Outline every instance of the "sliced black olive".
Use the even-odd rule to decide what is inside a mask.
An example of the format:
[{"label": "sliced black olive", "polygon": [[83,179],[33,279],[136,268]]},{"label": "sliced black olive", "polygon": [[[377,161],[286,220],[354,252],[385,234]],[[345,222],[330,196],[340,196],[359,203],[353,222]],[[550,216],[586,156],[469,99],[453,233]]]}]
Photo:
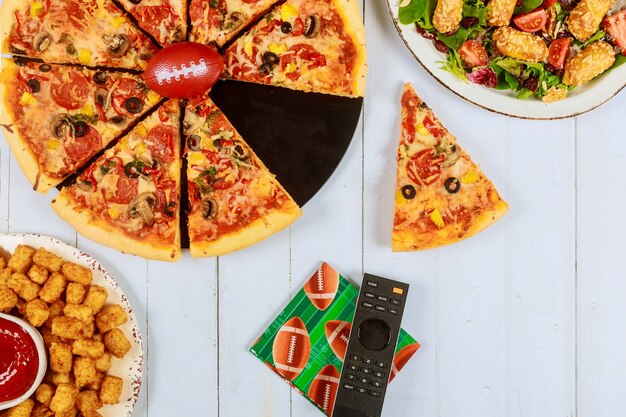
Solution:
[{"label": "sliced black olive", "polygon": [[23,67],[27,65],[28,61],[23,58],[19,57],[15,57],[14,60],[15,65],[21,67]]},{"label": "sliced black olive", "polygon": [[126,54],[130,47],[130,40],[127,35],[121,34],[110,36],[105,36],[105,40],[108,46],[108,51],[114,56],[118,57],[122,56]]},{"label": "sliced black olive", "polygon": [[109,119],[112,123],[117,124],[122,124],[125,120],[122,116],[116,115]]},{"label": "sliced black olive", "polygon": [[280,58],[275,53],[271,52],[265,52],[262,57],[263,58],[263,62],[272,65],[272,66],[277,64],[280,62]]},{"label": "sliced black olive", "polygon": [[74,129],[73,125],[71,121],[67,115],[58,115],[53,118],[51,125],[51,133],[55,138],[60,139],[67,137]]},{"label": "sliced black olive", "polygon": [[402,194],[405,199],[413,199],[416,195],[416,190],[414,186],[412,185],[406,185],[402,187]]},{"label": "sliced black olive", "polygon": [[138,98],[134,97],[129,97],[125,102],[125,107],[128,112],[132,114],[136,114],[141,112],[143,108],[143,101]]},{"label": "sliced black olive", "polygon": [[217,214],[218,207],[216,201],[212,199],[208,198],[207,198],[202,201],[202,208],[203,218],[207,219],[211,219],[215,217]]},{"label": "sliced black olive", "polygon": [[170,201],[164,205],[163,212],[167,217],[174,217],[176,213],[177,203],[173,201]]},{"label": "sliced black olive", "polygon": [[320,22],[319,18],[315,15],[309,15],[307,18],[305,25],[305,29],[304,33],[305,37],[310,38],[314,37],[319,31],[320,27]]},{"label": "sliced black olive", "polygon": [[458,193],[461,187],[461,183],[458,179],[454,177],[450,177],[445,181],[444,185],[447,191],[452,194]]},{"label": "sliced black olive", "polygon": [[103,85],[107,82],[108,78],[108,76],[105,72],[101,71],[98,71],[94,74],[93,79],[94,83],[98,84],[99,85]]},{"label": "sliced black olive", "polygon": [[236,158],[241,160],[246,159],[247,156],[244,149],[241,145],[237,144],[236,146],[232,148],[232,155]]},{"label": "sliced black olive", "polygon": [[143,165],[140,161],[136,160],[126,164],[124,167],[124,171],[127,177],[132,178],[137,178],[141,175],[142,171]]},{"label": "sliced black olive", "polygon": [[283,22],[281,25],[281,32],[285,34],[288,34],[292,32],[292,25],[288,22]]},{"label": "sliced black olive", "polygon": [[197,135],[190,135],[187,141],[188,148],[192,151],[198,151],[200,150],[201,138]]},{"label": "sliced black olive", "polygon": [[32,93],[36,93],[40,92],[41,88],[40,82],[38,80],[34,79],[31,79],[27,81],[27,84],[30,88],[32,92]]},{"label": "sliced black olive", "polygon": [[49,47],[52,42],[52,37],[48,32],[44,31],[42,31],[37,34],[34,39],[33,45],[35,49],[39,52],[43,52],[44,51]]},{"label": "sliced black olive", "polygon": [[260,73],[263,75],[268,75],[272,73],[273,71],[273,67],[272,65],[267,63],[263,63],[259,68]]},{"label": "sliced black olive", "polygon": [[66,47],[66,52],[71,55],[74,55],[78,52],[73,44],[68,44]]},{"label": "sliced black olive", "polygon": [[86,134],[89,129],[89,126],[83,121],[77,121],[74,125],[74,133],[75,137],[82,137]]},{"label": "sliced black olive", "polygon": [[48,64],[42,64],[39,66],[39,70],[43,72],[47,72],[51,71],[51,66]]},{"label": "sliced black olive", "polygon": [[101,88],[97,88],[94,94],[94,99],[96,104],[98,104],[105,111],[108,106],[108,92]]},{"label": "sliced black olive", "polygon": [[136,5],[141,3],[142,0],[129,0],[131,3]]}]

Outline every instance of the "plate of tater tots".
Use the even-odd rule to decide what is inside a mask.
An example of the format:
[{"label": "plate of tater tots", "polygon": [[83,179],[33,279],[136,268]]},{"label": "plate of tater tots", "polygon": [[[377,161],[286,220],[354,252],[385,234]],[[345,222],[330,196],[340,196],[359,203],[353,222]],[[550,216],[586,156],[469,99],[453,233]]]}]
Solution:
[{"label": "plate of tater tots", "polygon": [[389,11],[397,30],[407,47],[427,71],[443,85],[466,100],[492,111],[516,117],[534,119],[551,119],[571,117],[594,109],[619,93],[626,85],[626,0],[387,0]]},{"label": "plate of tater tots", "polygon": [[29,234],[0,234],[0,312],[16,316],[26,320],[41,333],[47,350],[48,369],[42,383],[28,400],[13,408],[0,413],[0,417],[123,417],[131,414],[138,399],[142,383],[143,351],[140,333],[135,316],[127,298],[113,278],[95,259],[77,249],[51,237]]}]

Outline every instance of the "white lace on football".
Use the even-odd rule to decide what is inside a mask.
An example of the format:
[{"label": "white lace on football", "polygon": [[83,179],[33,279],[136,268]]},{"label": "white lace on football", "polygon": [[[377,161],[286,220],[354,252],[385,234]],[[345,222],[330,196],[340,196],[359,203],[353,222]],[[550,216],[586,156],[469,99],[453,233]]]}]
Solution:
[{"label": "white lace on football", "polygon": [[183,77],[187,79],[191,76],[197,77],[207,73],[208,67],[204,59],[201,59],[197,65],[194,61],[189,62],[189,66],[182,64],[180,69],[174,65],[171,70],[161,69],[156,72],[157,81],[159,85],[163,85],[165,82],[169,84],[174,80],[179,81]]}]

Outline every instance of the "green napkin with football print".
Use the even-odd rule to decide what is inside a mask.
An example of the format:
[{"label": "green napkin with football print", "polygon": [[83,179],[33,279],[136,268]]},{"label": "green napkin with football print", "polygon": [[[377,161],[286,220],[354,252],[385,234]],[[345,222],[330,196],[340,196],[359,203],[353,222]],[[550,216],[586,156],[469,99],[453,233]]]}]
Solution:
[{"label": "green napkin with football print", "polygon": [[[358,288],[352,284],[327,263],[323,263],[291,301],[249,350],[257,357],[293,386],[322,411],[327,414],[332,410],[339,383],[340,373],[345,354],[358,294]],[[402,329],[399,337],[390,378],[391,381],[421,345],[411,336]]]}]

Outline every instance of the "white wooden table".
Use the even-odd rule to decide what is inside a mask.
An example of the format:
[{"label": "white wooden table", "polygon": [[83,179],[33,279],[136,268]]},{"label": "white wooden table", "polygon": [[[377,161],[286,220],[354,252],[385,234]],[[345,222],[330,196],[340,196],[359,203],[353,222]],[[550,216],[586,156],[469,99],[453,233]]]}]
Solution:
[{"label": "white wooden table", "polygon": [[[364,270],[412,283],[404,325],[424,346],[389,388],[385,416],[500,417],[622,417],[626,409],[626,276],[623,249],[626,245],[626,189],[624,169],[626,162],[626,92],[591,113],[571,120],[543,122],[523,121],[496,115],[465,102],[443,88],[419,66],[397,36],[382,0],[367,0],[365,6],[370,69],[363,121],[342,163],[325,187],[304,208],[304,216],[291,228],[254,247],[217,259],[193,260],[187,255],[177,264],[150,262],[101,247],[79,236],[53,213],[48,204],[51,198],[32,192],[4,142],[0,140],[0,232],[42,232],[76,245],[98,258],[117,278],[129,296],[141,323],[147,356],[144,390],[134,416],[306,417],[322,415],[247,352],[248,347],[323,259],[358,282]],[[419,253],[392,254],[390,248],[396,144],[399,136],[399,97],[404,81],[409,81],[483,168],[512,207],[509,214],[496,225],[472,239],[450,247]]]}]

